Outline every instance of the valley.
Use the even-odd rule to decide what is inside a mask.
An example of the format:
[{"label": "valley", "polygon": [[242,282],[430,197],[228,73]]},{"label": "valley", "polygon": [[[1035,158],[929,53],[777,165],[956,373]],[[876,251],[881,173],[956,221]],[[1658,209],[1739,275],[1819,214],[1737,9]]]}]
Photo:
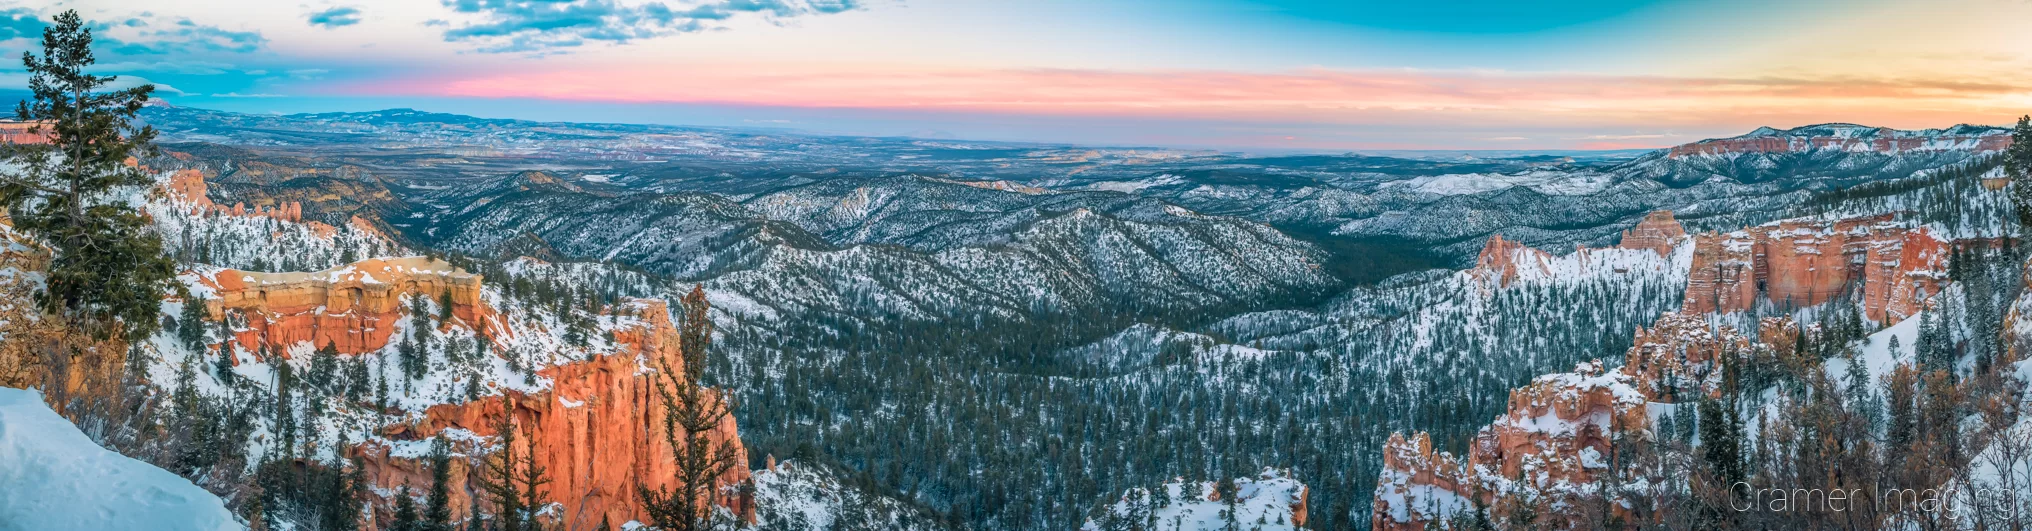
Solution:
[{"label": "valley", "polygon": [[[158,175],[154,187],[126,199],[150,217],[194,297],[162,304],[179,321],[135,349],[150,385],[224,424],[196,430],[235,449],[186,458],[189,472],[244,512],[249,494],[228,488],[276,453],[366,475],[374,522],[395,517],[397,490],[430,483],[433,439],[450,440],[453,519],[476,518],[489,441],[520,440],[554,476],[552,522],[569,529],[647,519],[633,484],[668,472],[655,375],[702,355],[699,380],[724,394],[727,414],[708,439],[735,450],[719,504],[730,518],[772,528],[1102,529],[1221,520],[1222,503],[1170,501],[1184,491],[1234,487],[1264,529],[1414,529],[1476,513],[1518,518],[1517,500],[1576,494],[1547,486],[1597,482],[1587,462],[1519,483],[1518,468],[1613,451],[1633,418],[1656,419],[1642,404],[1675,412],[1644,367],[1709,363],[1709,358],[1626,361],[1709,325],[1732,342],[1783,346],[1765,328],[1882,327],[1917,318],[1941,294],[1955,293],[1957,341],[1974,342],[2017,288],[1986,287],[1978,310],[1948,262],[2009,263],[2018,232],[1997,175],[2007,129],[1972,127],[1907,132],[1837,124],[1753,133],[1665,150],[1569,156],[1253,156],[1212,152],[844,137],[652,126],[528,122],[402,111],[262,117],[155,105],[140,116],[163,132],[163,154],[137,162]],[[1537,439],[1504,429],[1556,411],[1566,422],[1607,410],[1609,438]],[[686,351],[679,328],[710,321],[710,351]],[[324,518],[312,499],[266,509],[281,518]],[[1541,504],[1527,514],[1584,519]]]}]

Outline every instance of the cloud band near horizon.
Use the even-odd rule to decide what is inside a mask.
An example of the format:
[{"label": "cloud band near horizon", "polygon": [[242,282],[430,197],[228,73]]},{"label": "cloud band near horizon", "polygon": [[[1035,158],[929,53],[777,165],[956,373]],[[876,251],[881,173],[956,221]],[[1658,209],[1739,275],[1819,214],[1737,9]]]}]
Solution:
[{"label": "cloud band near horizon", "polygon": [[[1904,128],[1946,127],[1958,123],[2002,124],[2032,104],[2032,84],[1940,81],[1921,79],[1667,77],[1481,71],[1353,70],[1317,69],[1278,73],[1199,71],[1135,72],[1059,69],[1002,70],[813,68],[801,71],[752,71],[720,64],[655,70],[579,69],[483,74],[332,87],[334,93],[636,103],[670,103],[1097,117],[1151,118],[1383,126],[1478,126],[1514,128],[1542,125],[1730,130],[1839,121]],[[1617,147],[1656,147],[1657,135],[1629,135],[1614,139]]]}]

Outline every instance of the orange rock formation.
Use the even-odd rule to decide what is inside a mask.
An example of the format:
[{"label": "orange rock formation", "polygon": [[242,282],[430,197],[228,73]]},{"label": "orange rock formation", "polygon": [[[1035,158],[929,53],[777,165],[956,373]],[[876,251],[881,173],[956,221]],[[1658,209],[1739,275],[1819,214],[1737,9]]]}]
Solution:
[{"label": "orange rock formation", "polygon": [[[653,367],[682,367],[678,335],[667,316],[667,308],[662,301],[635,301],[633,308],[644,324],[615,332],[616,341],[624,347],[617,353],[544,369],[538,374],[553,381],[551,389],[532,394],[511,391],[471,403],[433,406],[416,424],[391,426],[383,433],[394,440],[422,440],[454,429],[492,438],[502,420],[511,418],[517,431],[518,448],[535,447],[538,465],[545,468],[552,480],[546,491],[549,501],[562,504],[561,522],[579,529],[597,525],[604,517],[611,522],[649,521],[635,488],[639,483],[658,490],[674,486],[676,462],[663,430],[664,405],[655,390]],[[376,486],[390,490],[406,484],[417,490],[430,484],[430,468],[421,459],[392,456],[388,448],[368,442],[357,450]],[[740,444],[734,419],[728,415],[708,439],[737,448],[736,465],[720,478],[721,484],[730,486],[748,478],[746,450]],[[473,480],[463,465],[453,468],[453,506],[462,518],[473,495],[463,487]],[[730,496],[721,503],[742,515],[752,515],[753,501]]]},{"label": "orange rock formation", "polygon": [[53,125],[54,122],[46,121],[31,121],[27,122],[11,121],[0,121],[0,144],[47,144],[51,142],[52,131],[48,127],[44,127],[31,133],[30,129],[40,126]]},{"label": "orange rock formation", "polygon": [[[1510,392],[1507,411],[1478,433],[1463,464],[1446,452],[1435,452],[1427,434],[1393,435],[1384,447],[1384,465],[1374,504],[1372,529],[1390,531],[1424,530],[1429,521],[1444,520],[1452,510],[1467,510],[1469,500],[1500,517],[1528,498],[1541,522],[1559,522],[1570,516],[1559,511],[1569,505],[1560,497],[1615,466],[1617,440],[1641,444],[1649,438],[1650,403],[1669,403],[1713,390],[1720,375],[1719,355],[1728,350],[1748,351],[1754,343],[1732,328],[1710,329],[1706,318],[1684,313],[1664,314],[1651,328],[1639,331],[1622,367],[1607,372],[1597,363],[1583,364],[1573,372],[1541,376],[1528,385]],[[1760,337],[1782,342],[1799,330],[1789,319],[1773,318],[1760,323]],[[1522,497],[1506,496],[1521,489],[1535,494]]]},{"label": "orange rock formation", "polygon": [[1630,229],[1622,232],[1618,247],[1629,249],[1650,249],[1655,251],[1661,256],[1669,255],[1676,243],[1685,237],[1686,233],[1682,225],[1678,223],[1670,210],[1661,210],[1648,213],[1640,222]]},{"label": "orange rock formation", "polygon": [[1925,299],[1938,292],[1945,280],[1947,245],[1923,228],[1912,229],[1887,215],[1834,221],[1785,221],[1726,234],[1710,233],[1695,236],[1696,246],[1683,308],[1691,312],[1735,312],[1750,309],[1760,297],[1785,307],[1811,306],[1860,290],[1866,316],[1879,322],[1900,320],[1915,313]]},{"label": "orange rock formation", "polygon": [[214,203],[207,195],[207,186],[203,172],[193,169],[187,169],[174,172],[168,182],[163,186],[166,193],[193,206],[192,215],[219,214],[226,215],[268,217],[284,221],[299,222],[302,216],[301,203],[292,201],[272,206],[257,206],[250,211],[243,203],[237,203],[229,208]]},{"label": "orange rock formation", "polygon": [[1506,286],[1517,279],[1521,268],[1534,268],[1543,269],[1545,261],[1551,259],[1549,254],[1521,243],[1504,239],[1499,233],[1491,236],[1478,256],[1475,270],[1496,279],[1499,286]]},{"label": "orange rock formation", "polygon": [[[1491,236],[1478,256],[1475,268],[1470,271],[1485,281],[1493,281],[1499,286],[1507,286],[1526,273],[1542,274],[1551,272],[1555,257],[1546,252],[1495,234]],[[1653,250],[1661,257],[1669,255],[1686,234],[1683,228],[1673,217],[1671,211],[1655,211],[1648,214],[1630,229],[1623,231],[1620,243],[1611,249]],[[1594,253],[1602,248],[1576,247],[1574,256],[1584,265],[1593,262],[1599,255]],[[1619,267],[1616,272],[1625,272]]]},{"label": "orange rock formation", "polygon": [[201,276],[200,282],[214,293],[208,310],[222,318],[230,311],[246,318],[246,327],[236,330],[234,340],[242,350],[253,352],[270,345],[277,353],[302,342],[317,348],[332,343],[342,355],[376,351],[387,344],[397,322],[407,316],[404,296],[426,296],[438,301],[449,293],[453,316],[485,336],[493,332],[492,313],[480,300],[481,276],[460,271],[445,262],[421,257],[370,259],[315,273],[261,273],[227,269]]}]

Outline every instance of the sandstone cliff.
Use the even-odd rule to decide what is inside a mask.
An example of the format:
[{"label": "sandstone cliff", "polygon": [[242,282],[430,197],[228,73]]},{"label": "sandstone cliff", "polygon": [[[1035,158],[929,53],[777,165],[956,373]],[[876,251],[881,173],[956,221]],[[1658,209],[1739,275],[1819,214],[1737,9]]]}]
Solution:
[{"label": "sandstone cliff", "polygon": [[1940,290],[1945,280],[1947,245],[1926,230],[1895,221],[1889,215],[1833,221],[1784,221],[1727,233],[1698,234],[1683,307],[1688,312],[1737,312],[1751,309],[1760,298],[1786,309],[1820,304],[1845,295],[1859,293],[1866,317],[1879,322],[1893,322],[1914,314],[1923,300]]},{"label": "sandstone cliff", "polygon": [[460,271],[443,261],[418,257],[363,260],[354,264],[313,273],[264,273],[224,269],[198,274],[196,279],[207,294],[211,314],[219,319],[231,313],[245,318],[245,326],[235,331],[233,340],[243,351],[254,352],[266,345],[281,353],[302,342],[319,348],[331,343],[344,355],[371,352],[386,346],[399,321],[407,316],[405,297],[420,296],[438,300],[449,295],[453,316],[484,336],[493,333],[492,313],[480,299],[481,277]]},{"label": "sandstone cliff", "polygon": [[[579,527],[597,525],[604,517],[611,522],[649,521],[635,487],[639,484],[662,490],[674,486],[676,463],[662,424],[665,407],[654,386],[658,367],[682,367],[678,335],[663,301],[637,300],[622,306],[636,323],[613,331],[620,351],[541,369],[537,374],[551,383],[547,389],[530,393],[510,390],[472,402],[432,406],[413,422],[390,426],[381,431],[391,443],[367,442],[356,447],[375,486],[391,490],[406,484],[414,489],[430,484],[430,467],[418,452],[394,449],[443,434],[456,441],[498,437],[497,427],[507,420],[517,431],[518,453],[535,449],[538,465],[546,469],[553,481],[546,489],[548,500],[562,505],[561,522]],[[453,467],[453,507],[463,517],[471,502],[472,467],[463,463]],[[737,463],[748,463],[733,418],[728,415],[709,437],[715,443],[735,446]],[[729,495],[721,503],[743,516],[753,513],[752,501]],[[729,487],[749,477],[745,466],[736,466],[719,479]]]}]

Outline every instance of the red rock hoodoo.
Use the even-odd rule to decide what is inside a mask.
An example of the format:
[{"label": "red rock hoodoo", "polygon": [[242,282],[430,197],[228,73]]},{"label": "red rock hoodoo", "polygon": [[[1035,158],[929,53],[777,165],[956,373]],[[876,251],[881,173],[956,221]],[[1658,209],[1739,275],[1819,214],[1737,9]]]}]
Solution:
[{"label": "red rock hoodoo", "polygon": [[[539,375],[552,381],[552,388],[532,394],[511,391],[469,403],[432,406],[417,423],[391,426],[383,434],[393,440],[422,440],[454,430],[492,438],[503,419],[511,419],[517,431],[518,453],[534,444],[538,465],[545,468],[552,481],[545,489],[547,499],[562,506],[558,521],[572,528],[591,528],[604,518],[611,522],[650,521],[635,488],[639,484],[658,490],[672,487],[676,477],[676,460],[663,430],[664,405],[655,389],[653,367],[682,367],[679,337],[667,316],[668,309],[662,301],[637,300],[630,305],[644,324],[614,332],[621,352],[540,370]],[[357,447],[369,477],[379,489],[393,489],[405,484],[416,490],[430,484],[430,468],[424,458],[397,456],[387,447],[369,443]],[[708,439],[735,447],[737,464],[719,479],[728,487],[748,478],[746,449],[740,443],[734,418],[729,414]],[[471,505],[471,494],[462,487],[475,480],[462,464],[453,468],[454,511],[462,519]],[[741,515],[752,516],[753,502],[729,495],[720,502]]]},{"label": "red rock hoodoo", "polygon": [[1618,247],[1629,249],[1650,249],[1655,251],[1661,256],[1669,255],[1676,244],[1687,235],[1683,226],[1677,222],[1670,210],[1649,212],[1640,222],[1630,229],[1622,232]]},{"label": "red rock hoodoo", "polygon": [[1491,236],[1478,256],[1476,270],[1491,276],[1499,281],[1499,285],[1506,286],[1517,278],[1521,269],[1528,268],[1542,271],[1545,267],[1545,261],[1551,257],[1545,252],[1515,241],[1505,239],[1499,234]]}]

